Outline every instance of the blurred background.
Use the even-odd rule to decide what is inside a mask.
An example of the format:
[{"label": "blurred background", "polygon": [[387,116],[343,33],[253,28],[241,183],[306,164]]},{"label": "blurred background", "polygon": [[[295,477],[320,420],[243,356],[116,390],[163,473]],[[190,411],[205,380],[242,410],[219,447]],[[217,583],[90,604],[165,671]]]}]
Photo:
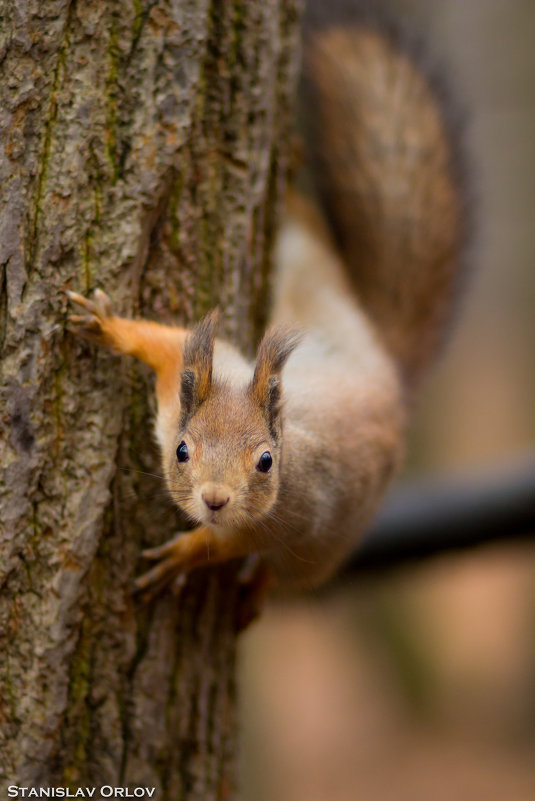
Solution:
[{"label": "blurred background", "polygon": [[[535,797],[535,545],[490,546],[463,555],[445,556],[411,567],[358,581],[316,601],[308,599],[290,606],[274,606],[242,638],[243,747],[241,761],[243,801],[533,801]],[[446,357],[428,382],[413,429],[407,476],[471,475],[514,464],[534,450],[535,437],[535,234],[532,197],[535,187],[535,4],[530,0],[390,0],[395,13],[412,18],[432,54],[449,65],[469,113],[469,146],[473,157],[479,221],[477,242],[473,255],[475,273],[462,316]]]}]

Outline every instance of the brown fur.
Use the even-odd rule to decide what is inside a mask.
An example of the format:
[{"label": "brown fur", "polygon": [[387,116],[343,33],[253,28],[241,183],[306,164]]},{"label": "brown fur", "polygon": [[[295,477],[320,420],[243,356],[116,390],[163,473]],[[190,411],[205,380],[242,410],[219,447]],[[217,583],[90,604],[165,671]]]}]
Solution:
[{"label": "brown fur", "polygon": [[422,71],[397,43],[372,28],[347,25],[313,30],[305,40],[304,57],[308,104],[309,150],[319,195],[333,229],[337,243],[365,309],[369,311],[386,346],[399,363],[408,386],[413,388],[434,356],[445,332],[460,273],[460,254],[464,237],[463,194],[455,167],[455,147],[451,144],[441,102]]},{"label": "brown fur", "polygon": [[183,357],[183,371],[181,379],[181,392],[182,424],[189,417],[193,415],[195,411],[208,397],[212,386],[212,368],[215,334],[218,322],[218,311],[214,310],[200,321],[192,333],[188,335],[185,341]]},{"label": "brown fur", "polygon": [[279,428],[278,424],[280,416],[281,394],[280,375],[283,367],[293,350],[297,347],[300,337],[296,331],[286,326],[279,325],[269,329],[264,336],[258,348],[256,364],[250,390],[251,396],[258,406],[263,409],[272,436],[277,439],[279,435]]},{"label": "brown fur", "polygon": [[[214,380],[210,393],[203,403],[185,423],[179,418],[175,439],[164,446],[164,466],[171,492],[192,519],[207,524],[212,521],[226,527],[247,527],[253,520],[268,512],[277,497],[280,448],[269,428],[262,407],[256,403],[246,389],[239,393],[227,383]],[[228,505],[215,513],[205,507],[202,496],[208,486],[212,494],[228,498]],[[273,466],[269,474],[263,474],[256,470],[258,459],[264,451],[270,451],[273,458]],[[175,448],[181,440],[186,442],[190,455],[188,462],[176,464]]]}]

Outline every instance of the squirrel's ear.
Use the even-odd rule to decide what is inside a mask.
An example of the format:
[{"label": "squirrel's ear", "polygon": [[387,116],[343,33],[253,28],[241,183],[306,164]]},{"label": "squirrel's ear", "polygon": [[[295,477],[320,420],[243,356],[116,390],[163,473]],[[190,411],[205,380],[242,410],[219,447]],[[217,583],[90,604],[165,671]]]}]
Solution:
[{"label": "squirrel's ear", "polygon": [[183,354],[183,370],[181,378],[180,391],[181,414],[182,424],[190,417],[209,395],[212,385],[212,370],[214,341],[219,315],[219,310],[215,309],[202,319],[186,339]]},{"label": "squirrel's ear", "polygon": [[277,433],[277,420],[280,409],[281,395],[280,373],[288,357],[299,343],[301,336],[296,330],[283,326],[277,326],[268,330],[261,341],[257,353],[257,359],[253,378],[250,389],[253,400],[263,409],[271,431],[275,437]]}]

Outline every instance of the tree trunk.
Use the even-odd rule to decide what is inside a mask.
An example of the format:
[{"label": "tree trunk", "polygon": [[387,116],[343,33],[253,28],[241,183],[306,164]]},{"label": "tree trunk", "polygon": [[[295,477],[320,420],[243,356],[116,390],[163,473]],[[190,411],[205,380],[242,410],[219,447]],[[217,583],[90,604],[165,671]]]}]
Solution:
[{"label": "tree trunk", "polygon": [[146,606],[131,595],[132,578],[143,568],[139,549],[162,542],[184,525],[165,490],[152,437],[152,377],[141,366],[75,340],[65,329],[66,305],[61,288],[86,293],[98,285],[109,293],[119,314],[188,323],[216,304],[222,309],[224,334],[250,352],[264,323],[269,282],[269,253],[284,181],[286,144],[296,68],[298,0],[136,0],[132,1],[3,0],[0,48],[1,209],[0,226],[1,459],[0,508],[0,787],[4,797],[7,785],[156,787],[154,799],[217,799],[231,794],[235,738],[234,699],[235,622],[237,601],[236,566],[194,572],[177,598],[165,594]]}]

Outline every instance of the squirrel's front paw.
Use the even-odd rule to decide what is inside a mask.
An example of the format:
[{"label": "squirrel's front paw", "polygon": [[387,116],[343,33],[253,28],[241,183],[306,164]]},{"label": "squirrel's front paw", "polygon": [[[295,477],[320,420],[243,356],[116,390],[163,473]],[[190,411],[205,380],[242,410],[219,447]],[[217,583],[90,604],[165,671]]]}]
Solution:
[{"label": "squirrel's front paw", "polygon": [[100,345],[113,346],[113,339],[110,335],[110,324],[114,317],[112,305],[108,296],[101,289],[95,289],[92,301],[77,293],[70,291],[65,292],[72,303],[82,308],[86,313],[85,315],[69,315],[69,329],[74,333]]},{"label": "squirrel's front paw", "polygon": [[194,532],[181,533],[161,546],[143,551],[142,555],[146,558],[152,560],[160,560],[154,567],[140,576],[135,580],[134,587],[135,592],[141,593],[144,600],[150,600],[167,586],[171,585],[172,592],[176,595],[184,583],[187,572],[193,567],[192,560],[191,536]]},{"label": "squirrel's front paw", "polygon": [[176,593],[184,583],[186,573],[197,567],[225,562],[238,557],[242,557],[251,551],[249,544],[239,532],[233,538],[229,532],[221,536],[208,527],[202,525],[191,531],[181,533],[161,546],[144,551],[143,554],[146,558],[160,561],[153,568],[138,578],[135,583],[135,589],[143,594],[144,597],[149,599],[170,583]]}]

